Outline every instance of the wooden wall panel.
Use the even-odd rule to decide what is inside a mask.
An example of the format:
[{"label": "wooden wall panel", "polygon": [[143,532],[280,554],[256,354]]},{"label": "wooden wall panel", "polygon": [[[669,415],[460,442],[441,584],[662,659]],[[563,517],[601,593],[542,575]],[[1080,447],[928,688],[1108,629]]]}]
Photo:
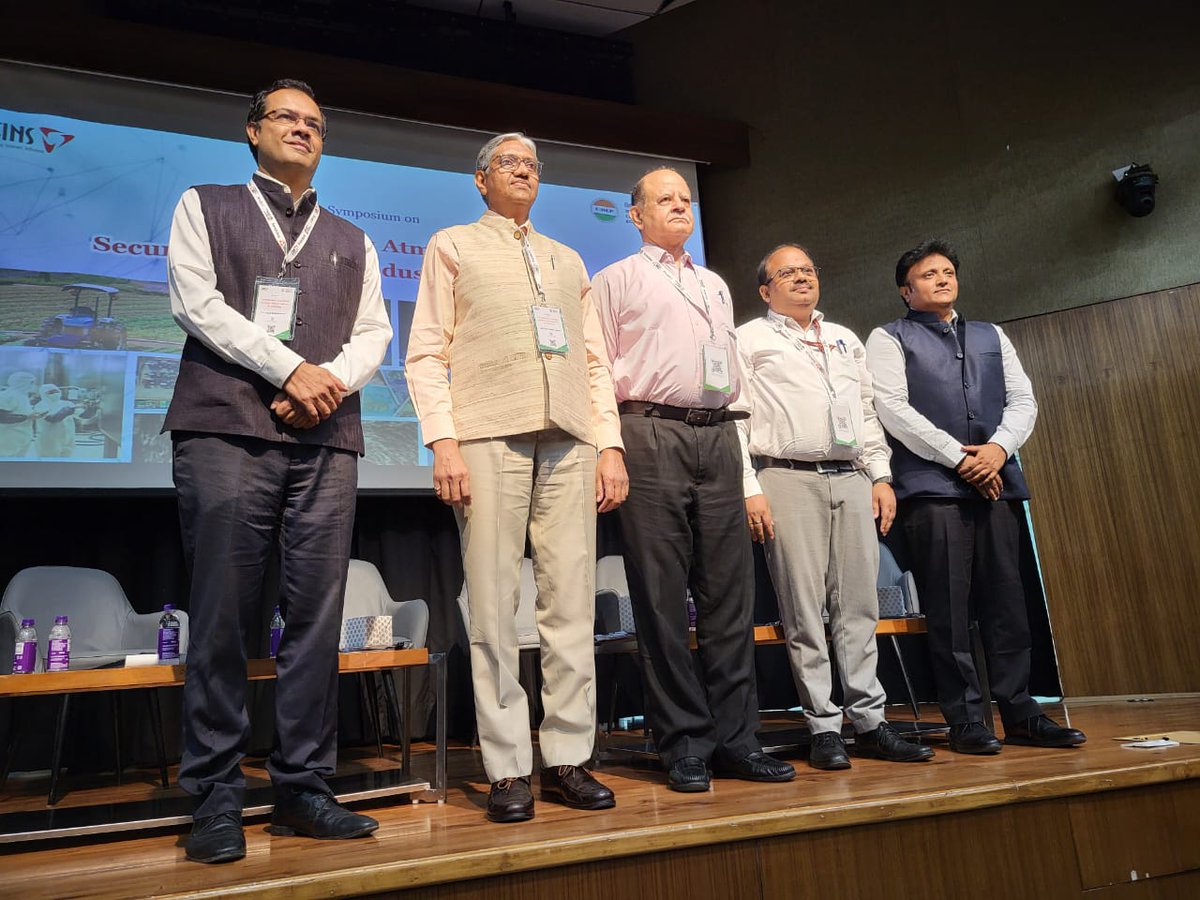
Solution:
[{"label": "wooden wall panel", "polygon": [[1200,506],[1194,486],[1200,461],[1200,284],[1005,323],[1035,388],[1041,410],[1035,432],[1021,454],[1033,497],[1031,507],[1064,689],[1069,696],[1200,691],[1200,641],[1194,631],[1197,590],[1200,586]]},{"label": "wooden wall panel", "polygon": [[[1069,802],[1071,829],[1078,857],[1082,886],[1086,889],[1167,876],[1200,869],[1200,782],[1179,783],[1072,798]],[[1125,823],[1126,827],[1113,828],[1113,822]]]}]

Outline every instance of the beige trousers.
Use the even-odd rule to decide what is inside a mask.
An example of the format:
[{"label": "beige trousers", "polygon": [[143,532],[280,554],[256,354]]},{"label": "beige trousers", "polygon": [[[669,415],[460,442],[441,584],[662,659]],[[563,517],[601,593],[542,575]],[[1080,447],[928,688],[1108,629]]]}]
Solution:
[{"label": "beige trousers", "polygon": [[596,530],[595,483],[596,449],[557,429],[501,438],[464,442],[460,448],[469,472],[472,502],[458,513],[470,618],[470,653],[478,730],[485,770],[489,781],[532,774],[532,750],[527,696],[519,681],[519,656],[516,623],[522,561],[528,533],[538,594],[536,617],[541,655],[543,718],[538,735],[544,766],[581,765],[592,755],[596,724],[593,626]]}]

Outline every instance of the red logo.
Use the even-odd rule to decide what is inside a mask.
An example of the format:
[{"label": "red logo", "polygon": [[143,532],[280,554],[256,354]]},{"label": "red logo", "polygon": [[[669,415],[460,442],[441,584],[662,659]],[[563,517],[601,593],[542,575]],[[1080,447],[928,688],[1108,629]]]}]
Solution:
[{"label": "red logo", "polygon": [[64,133],[55,129],[44,127],[40,127],[45,152],[50,153],[74,139],[74,135]]}]

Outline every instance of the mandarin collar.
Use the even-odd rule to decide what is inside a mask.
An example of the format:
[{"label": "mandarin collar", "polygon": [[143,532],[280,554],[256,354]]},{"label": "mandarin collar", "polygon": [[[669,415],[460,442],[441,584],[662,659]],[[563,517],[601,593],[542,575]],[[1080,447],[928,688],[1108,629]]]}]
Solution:
[{"label": "mandarin collar", "polygon": [[282,195],[287,198],[288,204],[298,206],[310,199],[315,206],[316,202],[316,190],[310,185],[300,197],[293,202],[290,187],[259,169],[253,175],[254,181],[265,195]]},{"label": "mandarin collar", "polygon": [[528,236],[537,233],[530,218],[522,225],[518,226],[514,220],[488,208],[478,222],[482,224],[500,231],[504,231],[515,235],[518,231],[522,231]]},{"label": "mandarin collar", "polygon": [[929,325],[937,325],[948,324],[955,327],[959,319],[959,315],[956,309],[952,311],[952,316],[948,323],[944,322],[936,312],[928,311],[917,311],[910,308],[907,313],[906,319]]}]

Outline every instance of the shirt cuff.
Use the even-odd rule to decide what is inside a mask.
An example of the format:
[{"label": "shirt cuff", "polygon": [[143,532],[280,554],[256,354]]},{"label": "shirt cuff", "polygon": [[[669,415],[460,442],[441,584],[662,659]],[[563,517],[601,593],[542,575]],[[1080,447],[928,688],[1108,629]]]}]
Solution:
[{"label": "shirt cuff", "polygon": [[885,478],[890,480],[892,478],[890,467],[887,463],[876,463],[867,465],[867,472],[873,483]]},{"label": "shirt cuff", "polygon": [[614,425],[606,425],[597,429],[596,436],[596,442],[597,452],[605,449],[614,448],[624,451],[624,446],[621,434],[619,422]]},{"label": "shirt cuff", "polygon": [[270,352],[268,358],[264,361],[260,373],[264,378],[276,387],[281,388],[291,375],[305,360],[304,358],[281,343],[277,344]]},{"label": "shirt cuff", "polygon": [[989,443],[995,443],[1002,447],[1005,451],[1007,458],[1011,459],[1018,448],[1017,442],[1012,434],[1005,432],[998,431],[990,438]]},{"label": "shirt cuff", "polygon": [[763,494],[764,492],[755,474],[744,476],[743,483],[743,492],[746,499],[754,496]]},{"label": "shirt cuff", "polygon": [[420,421],[423,444],[428,447],[438,440],[447,439],[457,439],[457,434],[452,414],[433,414]]},{"label": "shirt cuff", "polygon": [[956,469],[966,455],[961,448],[962,444],[954,439],[950,439],[945,443],[941,449],[940,457],[938,461],[947,468]]}]

